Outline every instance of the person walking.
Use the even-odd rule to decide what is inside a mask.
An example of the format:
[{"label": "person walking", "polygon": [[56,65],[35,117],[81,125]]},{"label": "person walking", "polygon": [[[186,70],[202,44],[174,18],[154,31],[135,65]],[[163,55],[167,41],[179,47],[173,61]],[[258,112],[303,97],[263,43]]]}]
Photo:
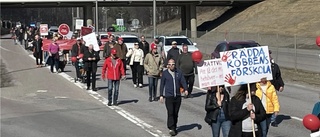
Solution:
[{"label": "person walking", "polygon": [[50,67],[51,73],[54,73],[53,69],[53,65],[54,67],[55,65],[56,73],[60,73],[58,72],[59,68],[59,56],[58,52],[60,51],[59,45],[56,43],[57,37],[55,37],[52,39],[52,43],[49,45],[48,52],[50,57],[51,63],[50,61],[51,65],[50,63],[51,66]]},{"label": "person walking", "polygon": [[193,60],[192,57],[192,53],[188,52],[188,46],[187,44],[183,44],[182,49],[182,53],[178,55],[176,63],[176,67],[181,70],[186,81],[188,86],[188,96],[184,96],[187,98],[192,98],[192,93],[195,77],[195,72],[197,72],[196,68],[196,64]]},{"label": "person walking", "polygon": [[[122,60],[118,57],[116,56],[117,52],[115,48],[111,49],[111,56],[107,58],[104,62],[102,70],[102,78],[105,82],[106,78],[108,81],[108,104],[106,105],[110,106],[112,105],[112,101],[113,101],[113,105],[117,106],[118,104],[117,100],[118,100],[119,91],[120,79],[124,79],[126,78],[123,66],[123,64]],[[113,93],[113,97],[112,98],[112,93]],[[114,91],[114,94],[113,92]]]},{"label": "person walking", "polygon": [[144,67],[146,71],[148,76],[149,92],[149,102],[155,101],[159,100],[157,98],[157,89],[158,81],[162,74],[163,64],[163,60],[157,51],[157,46],[155,45],[154,44],[151,48],[151,52],[147,54],[146,55],[144,62]]},{"label": "person walking", "polygon": [[213,137],[220,137],[220,131],[222,128],[223,137],[228,137],[229,131],[231,126],[231,122],[229,119],[228,104],[229,106],[230,98],[228,92],[223,88],[225,87],[220,87],[219,90],[215,87],[211,87],[208,91],[207,93],[205,106],[206,114],[206,122],[211,126],[212,132]]},{"label": "person walking", "polygon": [[[147,54],[150,53],[150,47],[149,43],[145,40],[145,36],[143,34],[140,38],[139,44],[139,48],[143,50],[144,54],[144,56],[145,58]],[[144,66],[143,68],[143,72],[142,70],[143,73],[146,72]]]},{"label": "person walking", "polygon": [[185,91],[186,96],[188,94],[186,81],[185,80],[181,71],[175,67],[175,61],[171,58],[168,62],[168,66],[169,66],[167,70],[163,71],[161,79],[160,88],[160,101],[162,104],[165,97],[165,104],[167,111],[167,127],[169,130],[169,134],[173,136],[177,135],[177,129],[178,115],[181,103],[181,95],[180,90],[181,86]]},{"label": "person walking", "polygon": [[[40,35],[35,35],[35,39],[32,44],[34,49],[33,50],[33,54],[36,59],[36,64],[38,68],[41,67],[42,67],[43,63],[42,65],[43,56],[42,45],[43,47],[42,40],[39,36]],[[40,59],[40,63],[39,61]]]},{"label": "person walking", "polygon": [[270,81],[269,82],[265,76],[263,79],[262,77],[260,82],[256,83],[256,87],[257,89],[255,94],[261,101],[266,112],[266,119],[260,123],[260,125],[262,129],[262,137],[267,137],[268,132],[272,117],[273,113],[275,116],[275,118],[278,114],[280,109],[280,107],[277,94],[275,89],[273,85],[272,85]]},{"label": "person walking", "polygon": [[121,37],[118,38],[118,43],[115,44],[114,48],[115,48],[117,52],[117,56],[121,59],[123,63],[124,70],[126,73],[126,63],[127,65],[126,61],[126,57],[127,51],[128,53],[127,47],[125,43],[123,43],[123,38]]},{"label": "person walking", "polygon": [[176,41],[172,41],[172,47],[167,53],[167,55],[165,64],[167,67],[168,61],[172,59],[176,62],[179,55],[179,53],[180,55],[182,51],[177,47],[177,42]]},{"label": "person walking", "polygon": [[77,75],[76,81],[80,80],[81,77],[79,65],[80,59],[84,58],[83,57],[84,51],[86,47],[84,47],[86,46],[82,44],[81,39],[82,38],[77,38],[76,45],[75,43],[72,47],[71,54],[71,58],[76,58],[76,60],[74,60],[74,64],[76,72],[76,77]]},{"label": "person walking", "polygon": [[[248,87],[247,85],[241,85],[237,92],[235,94],[231,99],[230,103],[229,104],[229,117],[232,123],[230,129],[228,137],[253,137],[253,132],[255,132],[256,136],[257,137],[261,137],[261,128],[259,123],[265,119],[266,117],[266,112],[262,104],[260,99],[256,96],[252,94],[251,97],[251,101],[249,100]],[[254,120],[254,127],[252,124],[252,120]]]},{"label": "person walking", "polygon": [[129,57],[130,59],[129,65],[131,66],[132,72],[132,78],[134,87],[137,88],[138,85],[141,89],[143,86],[142,80],[143,78],[143,68],[144,58],[144,54],[143,50],[139,48],[139,44],[138,43],[134,43],[134,48],[132,49],[128,52],[126,57]]},{"label": "person walking", "polygon": [[110,57],[111,51],[111,50],[113,47],[115,43],[113,39],[113,35],[109,35],[108,38],[109,41],[105,43],[104,49],[103,52],[103,56],[105,59],[109,57]]},{"label": "person walking", "polygon": [[[84,68],[86,72],[86,74],[87,82],[86,80],[87,86],[87,90],[90,90],[90,86],[92,82],[92,89],[93,91],[97,91],[96,84],[96,79],[97,63],[100,59],[99,52],[93,50],[93,46],[91,43],[86,49],[85,47],[83,59],[84,63]],[[92,75],[92,79],[91,77]]]}]

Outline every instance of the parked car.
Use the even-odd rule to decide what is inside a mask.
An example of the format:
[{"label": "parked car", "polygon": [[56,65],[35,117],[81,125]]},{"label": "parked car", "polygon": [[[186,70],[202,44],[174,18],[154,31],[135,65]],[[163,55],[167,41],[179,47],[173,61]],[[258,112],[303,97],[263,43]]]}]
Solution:
[{"label": "parked car", "polygon": [[213,59],[216,58],[220,58],[220,52],[222,52],[232,50],[238,49],[245,48],[257,47],[261,45],[256,42],[251,40],[248,40],[244,41],[225,41],[219,42],[215,49],[211,54],[211,58]]},{"label": "parked car", "polygon": [[195,51],[196,51],[200,50],[196,47],[197,44],[192,42],[188,37],[184,36],[159,36],[159,43],[161,43],[164,53],[165,58],[167,56],[167,52],[172,48],[172,42],[175,41],[177,42],[177,47],[182,50],[182,46],[183,44],[187,44],[188,45],[188,49],[191,53]]},{"label": "parked car", "polygon": [[134,43],[139,42],[139,38],[135,35],[127,34],[119,34],[121,35],[116,35],[116,39],[117,41],[119,37],[122,37],[123,39],[123,41],[126,45],[128,50],[133,48],[134,47]]}]

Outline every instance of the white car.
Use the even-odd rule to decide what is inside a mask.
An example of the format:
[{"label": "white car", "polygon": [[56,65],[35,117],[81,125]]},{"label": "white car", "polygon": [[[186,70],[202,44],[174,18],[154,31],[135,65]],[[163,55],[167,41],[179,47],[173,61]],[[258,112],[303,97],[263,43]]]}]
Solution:
[{"label": "white car", "polygon": [[183,44],[187,44],[188,46],[188,51],[192,53],[192,52],[200,50],[196,47],[196,43],[193,43],[188,37],[184,36],[160,36],[159,39],[159,44],[160,42],[163,48],[165,58],[167,56],[167,52],[172,48],[172,42],[175,41],[177,42],[177,47],[182,50],[182,46]]},{"label": "white car", "polygon": [[122,37],[123,39],[123,41],[126,45],[129,52],[130,47],[132,49],[134,47],[134,43],[139,42],[139,38],[135,35],[125,34],[120,34],[122,35],[117,35],[116,38],[117,41],[119,37]]}]

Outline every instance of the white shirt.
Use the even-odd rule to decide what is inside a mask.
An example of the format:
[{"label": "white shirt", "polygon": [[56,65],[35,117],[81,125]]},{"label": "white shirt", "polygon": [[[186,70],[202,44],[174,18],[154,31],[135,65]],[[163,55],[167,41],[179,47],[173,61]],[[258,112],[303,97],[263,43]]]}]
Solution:
[{"label": "white shirt", "polygon": [[264,108],[266,111],[266,107],[267,99],[266,101],[267,98],[266,93],[267,89],[267,85],[260,85],[262,92],[262,96],[261,100]]},{"label": "white shirt", "polygon": [[[248,117],[242,121],[242,132],[253,132],[252,129],[252,120],[249,114],[249,117]],[[246,98],[246,101],[243,105],[242,109],[246,109],[248,104],[250,103],[249,100],[249,98]],[[256,131],[258,131],[257,124],[254,124],[255,130]],[[253,104],[253,110],[255,110],[255,106]]]}]

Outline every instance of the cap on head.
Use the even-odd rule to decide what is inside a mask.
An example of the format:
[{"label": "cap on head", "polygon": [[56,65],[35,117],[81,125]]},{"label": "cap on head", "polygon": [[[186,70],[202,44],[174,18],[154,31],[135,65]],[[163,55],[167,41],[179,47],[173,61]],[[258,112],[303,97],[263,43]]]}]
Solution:
[{"label": "cap on head", "polygon": [[124,38],[120,37],[117,39],[123,41],[123,39]]},{"label": "cap on head", "polygon": [[116,54],[117,53],[116,49],[112,48],[114,49],[111,49],[111,54]]},{"label": "cap on head", "polygon": [[177,42],[176,41],[172,41],[172,45],[177,44]]},{"label": "cap on head", "polygon": [[81,41],[81,38],[79,37],[78,36],[77,41]]},{"label": "cap on head", "polygon": [[152,44],[151,47],[152,51],[154,49],[158,49],[157,48],[156,44]]},{"label": "cap on head", "polygon": [[139,43],[137,42],[135,42],[134,45],[139,45]]}]

